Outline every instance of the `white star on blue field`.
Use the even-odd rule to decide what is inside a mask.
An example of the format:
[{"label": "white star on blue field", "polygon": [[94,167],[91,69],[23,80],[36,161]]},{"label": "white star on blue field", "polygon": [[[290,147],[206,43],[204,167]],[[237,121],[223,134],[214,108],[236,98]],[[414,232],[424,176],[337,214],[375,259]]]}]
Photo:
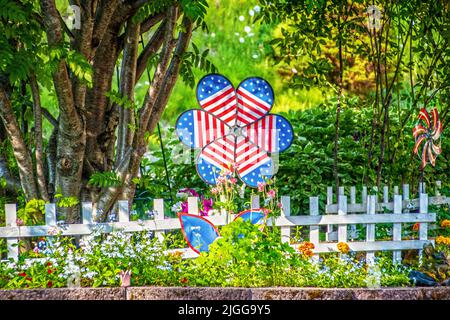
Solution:
[{"label": "white star on blue field", "polygon": [[265,80],[257,77],[253,77],[245,80],[238,86],[242,87],[253,95],[264,101],[272,106],[274,101],[274,95],[273,90],[269,83]]},{"label": "white star on blue field", "polygon": [[188,110],[180,115],[177,121],[176,126],[177,134],[180,138],[181,142],[188,146],[188,147],[195,148],[195,142],[194,121],[195,123],[194,116],[194,110]]},{"label": "white star on blue field", "polygon": [[212,75],[208,75],[202,78],[199,83],[197,87],[197,98],[199,102],[209,97],[222,90],[231,84],[229,80],[220,75],[214,74]]}]

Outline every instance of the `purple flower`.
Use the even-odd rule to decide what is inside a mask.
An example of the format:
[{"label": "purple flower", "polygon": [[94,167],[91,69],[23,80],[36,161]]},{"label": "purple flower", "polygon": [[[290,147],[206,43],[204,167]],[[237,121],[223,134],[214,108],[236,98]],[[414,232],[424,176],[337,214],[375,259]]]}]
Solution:
[{"label": "purple flower", "polygon": [[207,216],[209,211],[213,209],[213,199],[207,199],[202,196],[202,204],[203,208],[200,212],[202,216]]},{"label": "purple flower", "polygon": [[185,189],[181,189],[180,188],[179,193],[186,193],[188,196],[199,197],[199,194],[193,189],[187,188],[183,188]]},{"label": "purple flower", "polygon": [[186,201],[187,202],[182,202],[181,205],[181,212],[184,213],[188,213],[188,202]]}]

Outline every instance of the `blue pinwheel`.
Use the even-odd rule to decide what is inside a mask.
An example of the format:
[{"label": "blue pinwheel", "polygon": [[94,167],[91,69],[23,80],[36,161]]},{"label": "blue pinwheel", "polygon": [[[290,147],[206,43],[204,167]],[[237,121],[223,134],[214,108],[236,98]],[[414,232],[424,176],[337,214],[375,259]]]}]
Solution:
[{"label": "blue pinwheel", "polygon": [[197,160],[197,172],[205,182],[215,185],[220,172],[232,168],[246,185],[254,187],[275,173],[274,164],[270,154],[281,152],[289,148],[293,140],[293,129],[288,120],[279,115],[269,114],[274,102],[274,95],[273,90],[267,81],[258,77],[251,77],[242,81],[236,90],[227,78],[218,74],[208,74],[199,81],[196,92],[198,102],[202,109],[191,109],[181,114],[176,123],[176,131],[182,143],[192,148],[202,148]]},{"label": "blue pinwheel", "polygon": [[[209,251],[209,247],[220,235],[218,229],[209,221],[203,217],[186,213],[177,213],[181,224],[181,228],[185,239],[192,250],[197,253]],[[260,209],[253,209],[251,210],[247,210],[237,214],[234,220],[241,218],[244,220],[256,225],[262,225],[267,217],[267,213]]]}]

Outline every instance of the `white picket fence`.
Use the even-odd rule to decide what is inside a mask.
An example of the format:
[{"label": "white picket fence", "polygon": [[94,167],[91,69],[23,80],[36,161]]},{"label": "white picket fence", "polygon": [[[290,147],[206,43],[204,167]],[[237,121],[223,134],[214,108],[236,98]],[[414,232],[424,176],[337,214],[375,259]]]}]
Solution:
[{"label": "white picket fence", "polygon": [[[282,216],[267,221],[268,226],[274,225],[281,228],[282,241],[290,243],[295,249],[299,245],[291,242],[291,228],[298,226],[309,226],[309,241],[315,245],[314,253],[338,252],[337,242],[347,242],[351,251],[366,252],[367,258],[373,258],[376,251],[394,251],[393,258],[396,262],[401,260],[401,250],[422,249],[424,245],[433,241],[428,238],[428,224],[436,221],[436,214],[428,212],[428,205],[450,203],[450,199],[437,194],[433,198],[424,193],[426,187],[422,184],[418,199],[409,199],[409,185],[403,185],[403,195],[398,195],[398,188],[394,188],[392,201],[389,200],[389,193],[387,187],[384,188],[383,200],[380,204],[376,195],[367,195],[367,188],[363,187],[361,194],[362,203],[356,203],[356,187],[350,187],[350,204],[344,192],[344,188],[340,188],[337,197],[337,203],[333,203],[333,191],[331,187],[328,188],[325,214],[319,214],[319,197],[309,197],[310,207],[308,215],[301,215],[291,216],[290,196],[281,196],[282,210]],[[126,232],[153,231],[158,238],[162,239],[164,231],[181,229],[179,218],[165,218],[164,213],[164,199],[154,199],[154,219],[142,221],[130,221],[127,201],[119,201],[118,222],[100,223],[94,223],[92,215],[92,203],[82,203],[82,224],[73,224],[57,225],[56,204],[45,204],[45,225],[31,226],[17,226],[16,204],[6,204],[6,227],[0,227],[0,238],[7,238],[8,258],[18,259],[19,253],[17,244],[20,238],[35,237],[47,237],[60,233],[65,236],[85,236],[96,232],[109,233],[118,230]],[[375,225],[382,223],[393,223],[392,240],[377,241],[375,235]],[[402,239],[402,223],[420,223],[419,235],[418,239],[410,240]],[[357,224],[367,225],[365,241],[350,241],[347,228]],[[206,218],[218,227],[228,223],[226,214],[218,214]],[[194,214],[199,214],[197,197],[188,197],[189,213]],[[196,253],[189,248],[179,248],[185,258],[197,257]],[[326,241],[320,241],[319,236],[320,226],[326,226]],[[260,200],[258,196],[252,196],[251,203],[252,208],[259,208]],[[419,209],[419,213],[409,213],[415,209]],[[337,226],[337,231],[333,231],[333,226]],[[385,214],[386,209],[391,212]]]}]

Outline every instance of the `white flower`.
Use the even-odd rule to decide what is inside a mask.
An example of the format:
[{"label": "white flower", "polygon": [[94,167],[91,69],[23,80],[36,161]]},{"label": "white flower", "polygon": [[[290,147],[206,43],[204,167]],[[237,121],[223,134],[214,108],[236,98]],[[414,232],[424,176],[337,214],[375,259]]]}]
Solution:
[{"label": "white flower", "polygon": [[211,37],[213,38],[217,35],[214,33],[215,32],[211,33]]},{"label": "white flower", "polygon": [[291,69],[292,73],[297,74],[298,72],[296,68],[294,67]]},{"label": "white flower", "polygon": [[253,9],[250,9],[249,11],[249,15],[252,16],[254,16],[255,12]]},{"label": "white flower", "polygon": [[257,59],[258,57],[257,53],[256,55],[255,53],[252,57],[253,59]]},{"label": "white flower", "polygon": [[242,37],[240,37],[239,40],[240,43],[244,43],[245,41],[246,40]]},{"label": "white flower", "polygon": [[256,12],[259,13],[261,9],[262,8],[258,5],[254,5],[256,6],[252,9]]},{"label": "white flower", "polygon": [[251,29],[249,26],[245,26],[244,29],[244,30],[246,33],[250,33]]},{"label": "white flower", "polygon": [[244,21],[245,19],[245,17],[241,15],[240,17],[239,15],[239,21]]}]

